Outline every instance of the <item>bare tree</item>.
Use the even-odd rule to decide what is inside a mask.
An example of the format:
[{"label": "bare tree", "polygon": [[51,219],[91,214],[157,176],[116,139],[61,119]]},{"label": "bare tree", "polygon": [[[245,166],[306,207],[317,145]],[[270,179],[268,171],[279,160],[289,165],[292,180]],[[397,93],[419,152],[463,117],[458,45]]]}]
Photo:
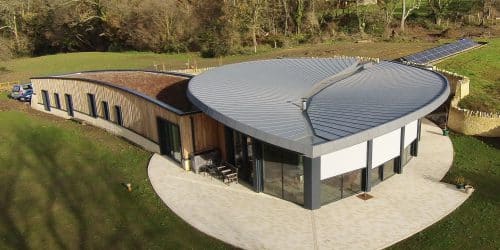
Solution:
[{"label": "bare tree", "polygon": [[411,13],[416,10],[419,9],[422,3],[422,0],[408,0],[409,4],[409,8],[407,10],[407,0],[402,0],[402,12],[400,28],[403,33],[405,30],[405,26],[406,20]]},{"label": "bare tree", "polygon": [[263,7],[263,0],[252,0],[250,4],[251,8],[251,23],[250,27],[252,35],[252,40],[254,51],[254,53],[257,53],[257,45],[258,47],[257,40],[257,32],[260,28],[260,24],[261,10]]},{"label": "bare tree", "polygon": [[288,28],[288,20],[290,16],[288,4],[287,5],[288,0],[282,0],[284,13],[284,35],[287,36]]},{"label": "bare tree", "polygon": [[387,36],[390,34],[389,29],[390,31],[390,26],[392,22],[395,11],[399,3],[399,0],[380,0],[376,3],[383,12],[385,27],[385,32]]}]

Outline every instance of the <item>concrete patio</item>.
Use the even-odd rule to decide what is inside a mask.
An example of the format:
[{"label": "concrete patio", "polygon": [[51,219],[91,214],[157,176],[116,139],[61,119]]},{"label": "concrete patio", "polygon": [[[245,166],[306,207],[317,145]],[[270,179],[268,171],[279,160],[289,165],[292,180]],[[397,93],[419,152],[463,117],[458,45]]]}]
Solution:
[{"label": "concrete patio", "polygon": [[327,205],[313,211],[307,210],[295,204],[261,193],[256,193],[241,184],[225,185],[217,179],[184,171],[173,162],[159,155],[153,155],[148,168],[148,172],[151,183],[157,193],[170,209],[192,226],[205,233],[235,246],[247,249],[379,249],[389,246],[410,236],[433,224],[460,206],[469,196],[451,185],[440,182],[452,164],[453,156],[453,148],[449,138],[441,135],[441,130],[429,121],[424,120],[422,126],[422,137],[419,148],[419,156],[412,159],[404,169],[404,174],[394,176],[374,187],[370,193],[374,198],[364,201],[354,196]]}]

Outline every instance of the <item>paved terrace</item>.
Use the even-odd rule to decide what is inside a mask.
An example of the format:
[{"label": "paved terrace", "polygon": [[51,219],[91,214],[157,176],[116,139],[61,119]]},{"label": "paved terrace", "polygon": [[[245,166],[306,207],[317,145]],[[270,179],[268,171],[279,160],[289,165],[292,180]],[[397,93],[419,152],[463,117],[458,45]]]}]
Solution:
[{"label": "paved terrace", "polygon": [[171,161],[159,155],[153,155],[148,168],[150,180],[155,190],[168,207],[192,226],[210,235],[233,245],[247,249],[380,249],[391,245],[420,231],[441,219],[460,206],[469,196],[452,185],[439,182],[452,164],[453,156],[452,144],[448,137],[442,136],[439,128],[425,119],[422,125],[422,138],[419,148],[419,157],[415,158],[406,166],[402,175],[396,175],[374,187],[370,193],[375,198],[365,201],[353,196],[327,205],[318,210],[311,211],[289,202],[261,193],[255,193],[243,185],[235,184],[227,186],[216,179],[184,171]]}]

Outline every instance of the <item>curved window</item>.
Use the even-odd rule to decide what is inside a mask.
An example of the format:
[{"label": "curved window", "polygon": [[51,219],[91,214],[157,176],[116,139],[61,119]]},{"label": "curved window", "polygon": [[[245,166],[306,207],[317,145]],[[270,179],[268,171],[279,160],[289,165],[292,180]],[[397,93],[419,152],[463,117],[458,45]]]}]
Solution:
[{"label": "curved window", "polygon": [[347,173],[329,178],[321,181],[320,199],[323,205],[361,192],[362,174],[362,169],[358,169]]},{"label": "curved window", "polygon": [[404,149],[402,157],[402,166],[404,166],[410,161],[412,157],[411,152],[411,148],[413,144],[413,143],[411,144]]}]

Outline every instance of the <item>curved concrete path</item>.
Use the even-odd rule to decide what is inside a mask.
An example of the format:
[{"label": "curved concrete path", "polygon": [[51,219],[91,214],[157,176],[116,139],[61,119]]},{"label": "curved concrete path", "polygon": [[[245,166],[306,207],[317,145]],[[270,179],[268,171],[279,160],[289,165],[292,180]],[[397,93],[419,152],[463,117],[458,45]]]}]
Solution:
[{"label": "curved concrete path", "polygon": [[379,249],[389,246],[422,230],[449,214],[467,199],[468,195],[451,185],[439,182],[451,166],[453,158],[453,148],[449,138],[441,135],[441,130],[427,120],[422,123],[422,136],[418,157],[411,160],[405,168],[403,175],[396,175],[374,187],[370,193],[374,198],[364,201],[354,196],[332,203],[314,211],[307,210],[292,203],[260,193],[256,193],[241,185],[235,184],[227,186],[215,179],[183,170],[170,160],[158,155],[153,155],[148,168],[149,178],[155,190],[170,209],[194,227],[216,238],[236,246],[247,249]]}]

